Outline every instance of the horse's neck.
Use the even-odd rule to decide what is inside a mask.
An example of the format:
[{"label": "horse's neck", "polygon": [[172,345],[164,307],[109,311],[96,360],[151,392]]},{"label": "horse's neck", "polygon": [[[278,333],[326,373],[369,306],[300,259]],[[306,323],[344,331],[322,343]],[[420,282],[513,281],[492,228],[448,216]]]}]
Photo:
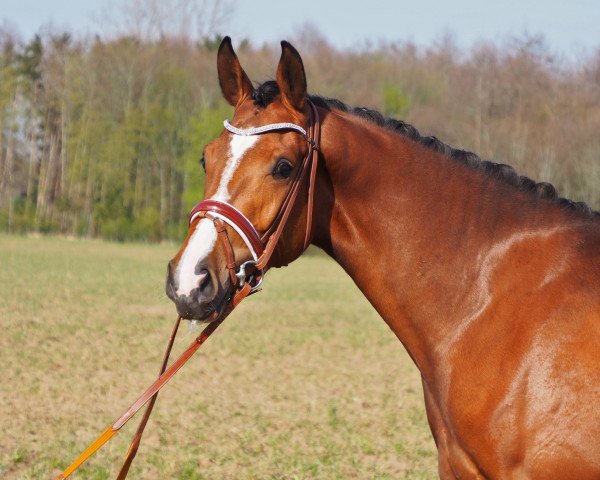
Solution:
[{"label": "horse's neck", "polygon": [[543,202],[534,203],[525,216],[520,204],[523,200],[514,189],[452,159],[394,133],[349,115],[329,112],[323,123],[322,150],[328,175],[329,211],[321,215],[319,229],[322,233],[315,241],[340,263],[406,347],[424,375],[430,374],[434,364],[471,315],[475,315],[481,306],[482,270],[485,266],[485,259],[496,246],[520,233],[550,230],[560,216],[558,209],[546,211]]}]

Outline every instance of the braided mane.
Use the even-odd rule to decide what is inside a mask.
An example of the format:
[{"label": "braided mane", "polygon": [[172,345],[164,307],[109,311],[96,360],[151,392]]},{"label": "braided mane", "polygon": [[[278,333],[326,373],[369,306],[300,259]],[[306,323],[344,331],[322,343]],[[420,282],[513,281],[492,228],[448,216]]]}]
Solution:
[{"label": "braided mane", "polygon": [[[334,109],[357,116],[385,129],[392,131],[465,164],[474,169],[479,170],[522,191],[528,192],[538,198],[549,200],[567,210],[573,211],[586,216],[600,216],[600,212],[594,210],[584,202],[576,202],[559,196],[554,186],[546,182],[537,182],[527,177],[518,175],[514,168],[508,165],[484,160],[474,153],[452,147],[442,142],[434,136],[422,136],[415,127],[400,120],[385,117],[377,111],[363,107],[351,107],[339,100],[310,94],[309,99],[316,105],[329,110]],[[272,103],[279,94],[279,88],[276,82],[271,80],[258,85],[252,94],[252,98],[256,105],[263,108]]]}]

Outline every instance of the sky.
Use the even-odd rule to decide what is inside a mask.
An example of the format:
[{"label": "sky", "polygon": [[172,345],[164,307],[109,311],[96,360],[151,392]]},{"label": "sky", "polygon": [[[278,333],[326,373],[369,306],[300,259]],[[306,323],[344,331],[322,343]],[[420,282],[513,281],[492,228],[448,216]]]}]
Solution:
[{"label": "sky", "polygon": [[[221,33],[230,34],[233,40],[247,38],[257,45],[267,42],[272,43],[297,35],[307,24],[313,24],[334,46],[361,48],[384,41],[410,40],[420,45],[428,45],[450,32],[460,47],[467,47],[479,40],[504,40],[511,36],[543,34],[550,47],[557,53],[578,54],[600,47],[600,0],[454,0],[450,1],[432,0],[233,0],[234,4],[230,21]],[[24,38],[29,38],[43,26],[49,24],[82,34],[104,33],[98,24],[99,13],[120,0],[0,0],[0,20],[16,28]]]}]

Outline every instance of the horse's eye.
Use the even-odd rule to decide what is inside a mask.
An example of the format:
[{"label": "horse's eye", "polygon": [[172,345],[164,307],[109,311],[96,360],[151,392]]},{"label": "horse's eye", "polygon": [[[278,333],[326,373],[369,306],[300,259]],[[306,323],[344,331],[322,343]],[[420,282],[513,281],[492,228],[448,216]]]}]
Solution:
[{"label": "horse's eye", "polygon": [[205,159],[203,154],[200,160],[200,163],[204,171],[205,172],[206,172]]},{"label": "horse's eye", "polygon": [[272,173],[273,177],[280,179],[285,179],[289,178],[293,170],[293,167],[289,161],[285,159],[279,159],[276,164],[274,168]]}]

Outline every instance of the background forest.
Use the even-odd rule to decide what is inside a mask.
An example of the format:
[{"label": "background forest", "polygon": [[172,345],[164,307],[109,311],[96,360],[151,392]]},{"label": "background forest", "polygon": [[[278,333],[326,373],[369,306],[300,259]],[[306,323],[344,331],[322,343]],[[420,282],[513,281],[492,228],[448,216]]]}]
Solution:
[{"label": "background forest", "polygon": [[[140,239],[152,241],[182,237],[187,211],[202,196],[203,176],[198,162],[203,146],[221,131],[223,119],[231,116],[232,110],[222,99],[216,76],[216,50],[220,42],[219,11],[213,11],[200,37],[176,24],[186,17],[145,16],[139,11],[129,10],[129,22],[104,37],[79,38],[65,31],[49,31],[24,41],[5,27],[0,30],[0,230],[12,232],[33,231],[119,240]],[[575,60],[552,53],[541,37],[532,36],[476,45],[465,51],[458,48],[449,36],[426,48],[409,43],[384,43],[359,49],[339,50],[314,28],[309,27],[289,38],[303,55],[311,92],[341,99],[347,103],[375,108],[387,115],[413,123],[423,134],[434,135],[452,146],[474,151],[484,158],[514,166],[519,173],[555,184],[562,196],[600,206],[600,47]],[[234,39],[240,59],[253,81],[272,79],[280,52],[278,44],[258,46],[245,39]]]}]

